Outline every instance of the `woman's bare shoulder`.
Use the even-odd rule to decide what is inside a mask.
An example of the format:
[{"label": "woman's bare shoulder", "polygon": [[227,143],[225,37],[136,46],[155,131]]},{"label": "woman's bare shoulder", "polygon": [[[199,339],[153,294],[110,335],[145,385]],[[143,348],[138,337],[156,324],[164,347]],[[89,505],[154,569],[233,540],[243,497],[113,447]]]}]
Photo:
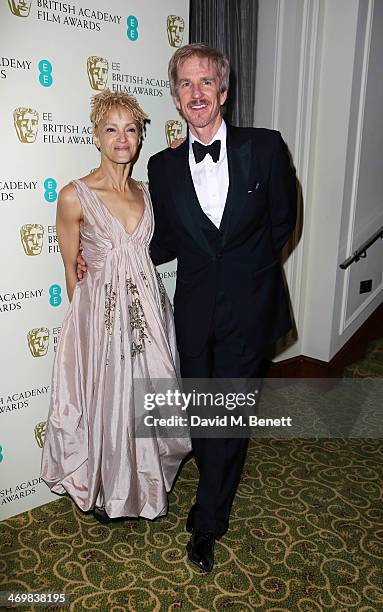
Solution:
[{"label": "woman's bare shoulder", "polygon": [[77,215],[80,219],[82,216],[82,209],[77,191],[73,183],[71,181],[61,189],[58,196],[58,211],[71,214]]},{"label": "woman's bare shoulder", "polygon": [[77,192],[73,183],[74,182],[70,182],[60,189],[59,194],[59,200],[65,202],[69,202],[77,199],[78,200]]}]

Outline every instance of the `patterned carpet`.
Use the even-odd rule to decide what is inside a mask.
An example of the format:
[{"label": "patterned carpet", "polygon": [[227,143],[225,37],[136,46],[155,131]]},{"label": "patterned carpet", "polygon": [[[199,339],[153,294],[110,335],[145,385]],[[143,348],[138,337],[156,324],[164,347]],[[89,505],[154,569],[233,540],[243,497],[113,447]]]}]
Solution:
[{"label": "patterned carpet", "polygon": [[367,353],[364,359],[349,366],[344,370],[344,376],[356,378],[373,377],[383,377],[383,340],[379,340],[370,343],[368,347]]},{"label": "patterned carpet", "polygon": [[212,575],[203,574],[186,560],[185,545],[189,536],[184,530],[185,519],[196,489],[197,473],[193,459],[186,463],[170,497],[170,510],[167,517],[153,522],[140,520],[116,521],[110,526],[102,526],[90,515],[81,514],[66,497],[0,523],[0,590],[65,592],[70,600],[65,609],[82,610],[157,612],[179,610],[205,612],[233,610],[239,611],[304,612],[337,611],[377,612],[383,610],[383,445],[380,439],[285,440],[258,439],[251,442],[243,475],[233,508],[230,530],[216,546],[216,564]]}]

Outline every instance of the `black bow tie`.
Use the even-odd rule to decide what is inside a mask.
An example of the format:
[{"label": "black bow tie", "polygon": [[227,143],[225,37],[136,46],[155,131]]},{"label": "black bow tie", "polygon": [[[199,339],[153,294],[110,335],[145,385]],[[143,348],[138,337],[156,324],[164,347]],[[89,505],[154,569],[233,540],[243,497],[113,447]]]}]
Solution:
[{"label": "black bow tie", "polygon": [[221,141],[216,139],[212,144],[208,145],[204,145],[197,141],[194,141],[192,144],[193,151],[196,163],[199,163],[205,158],[206,154],[210,154],[211,158],[215,163],[218,161],[220,153]]}]

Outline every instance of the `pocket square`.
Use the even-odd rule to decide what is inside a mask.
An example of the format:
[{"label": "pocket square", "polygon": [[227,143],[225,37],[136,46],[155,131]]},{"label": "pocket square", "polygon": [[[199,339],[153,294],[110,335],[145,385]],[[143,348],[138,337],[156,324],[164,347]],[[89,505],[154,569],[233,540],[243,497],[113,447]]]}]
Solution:
[{"label": "pocket square", "polygon": [[248,190],[247,193],[249,194],[253,192],[253,191],[257,191],[259,189],[260,185],[260,184],[261,183],[257,182],[252,189]]}]

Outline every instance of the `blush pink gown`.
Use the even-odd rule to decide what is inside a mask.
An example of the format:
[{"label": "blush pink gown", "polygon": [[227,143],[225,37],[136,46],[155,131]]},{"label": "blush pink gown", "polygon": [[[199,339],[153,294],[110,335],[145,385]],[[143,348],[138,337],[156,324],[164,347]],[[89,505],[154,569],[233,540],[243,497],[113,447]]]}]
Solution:
[{"label": "blush pink gown", "polygon": [[149,257],[149,245],[153,231],[153,212],[149,193],[145,184],[140,184],[145,200],[144,214],[134,232],[130,234],[91,189],[83,181],[75,180],[74,185],[81,203],[84,221],[81,225],[81,241],[88,270],[84,279],[76,285],[73,298],[63,324],[53,369],[51,399],[42,463],[42,477],[54,493],[68,493],[82,511],[88,511],[96,506],[104,507],[109,517],[138,516],[152,519],[167,512],[167,496],[182,460],[190,452],[190,441],[186,431],[177,437],[135,437],[135,420],[138,416],[133,382],[139,380],[151,390],[150,380],[167,378],[172,383],[177,382],[177,357],[172,309],[164,288]]}]

